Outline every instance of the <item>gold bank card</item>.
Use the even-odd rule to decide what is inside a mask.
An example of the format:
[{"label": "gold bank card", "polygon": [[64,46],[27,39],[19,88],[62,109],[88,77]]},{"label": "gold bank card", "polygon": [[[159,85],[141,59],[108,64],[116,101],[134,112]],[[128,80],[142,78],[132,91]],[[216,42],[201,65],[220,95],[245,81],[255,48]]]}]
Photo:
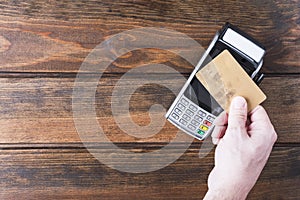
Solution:
[{"label": "gold bank card", "polygon": [[196,73],[196,77],[203,85],[227,113],[229,110],[230,104],[233,97],[238,96],[243,96],[247,100],[248,108],[248,112],[252,110],[266,99],[266,96],[248,75],[230,53],[228,50],[225,50],[216,57],[209,63]]}]

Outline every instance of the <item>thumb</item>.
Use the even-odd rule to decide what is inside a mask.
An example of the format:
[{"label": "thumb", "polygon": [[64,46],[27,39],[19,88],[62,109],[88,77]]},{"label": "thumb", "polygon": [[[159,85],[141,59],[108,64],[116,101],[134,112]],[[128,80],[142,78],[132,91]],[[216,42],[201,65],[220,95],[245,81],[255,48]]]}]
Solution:
[{"label": "thumb", "polygon": [[247,115],[247,104],[246,100],[242,97],[240,96],[236,96],[238,97],[234,97],[231,103],[228,118],[228,128],[244,128],[246,127]]}]

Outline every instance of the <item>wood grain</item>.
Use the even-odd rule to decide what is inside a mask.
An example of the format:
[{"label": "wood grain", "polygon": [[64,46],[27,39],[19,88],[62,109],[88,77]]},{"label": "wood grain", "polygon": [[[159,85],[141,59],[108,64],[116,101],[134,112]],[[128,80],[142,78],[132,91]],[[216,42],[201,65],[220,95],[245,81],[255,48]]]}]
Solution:
[{"label": "wood grain", "polygon": [[[224,2],[214,1],[200,1],[193,0],[184,2],[175,0],[149,2],[145,0],[135,1],[116,1],[112,2],[92,0],[75,2],[68,0],[58,2],[42,0],[27,2],[5,0],[0,3],[0,38],[1,43],[0,66],[0,71],[47,72],[76,72],[84,59],[93,48],[111,35],[137,27],[164,27],[184,33],[196,40],[204,47],[208,45],[216,31],[227,21],[235,24],[263,43],[267,49],[265,60],[264,72],[273,73],[299,73],[299,30],[299,1],[276,2],[270,1],[245,1],[241,2],[229,1]],[[182,72],[186,72],[186,66],[182,66]]]},{"label": "wood grain", "polygon": [[[0,186],[0,195],[2,199],[8,199],[13,198],[38,199],[42,198],[51,199],[55,198],[72,199],[84,199],[88,198],[103,199],[187,199],[198,199],[204,196],[207,189],[206,183],[207,175],[213,167],[213,151],[201,160],[198,156],[200,145],[194,144],[188,150],[179,160],[167,167],[158,171],[144,174],[130,174],[116,171],[107,167],[94,158],[84,149],[30,149],[16,150],[2,149],[0,156],[1,161],[0,174],[1,179]],[[275,147],[267,164],[261,175],[260,179],[250,194],[248,199],[292,199],[297,197],[297,189],[299,181],[299,147]],[[131,148],[140,146],[131,144]],[[160,143],[153,146],[161,147]],[[100,145],[99,148],[105,148]]]},{"label": "wood grain", "polygon": [[[98,161],[87,151],[75,129],[72,110],[72,95],[75,78],[82,63],[89,53],[99,44],[115,34],[136,28],[147,27],[159,27],[178,31],[187,35],[206,48],[216,32],[227,22],[233,23],[265,45],[267,50],[262,71],[268,75],[260,86],[268,98],[263,105],[267,110],[279,136],[268,162],[257,183],[249,195],[248,199],[298,199],[300,195],[299,190],[299,130],[300,96],[299,92],[300,76],[300,56],[299,42],[300,4],[299,0],[291,1],[226,1],[206,0],[202,1],[158,0],[154,1],[140,0],[117,1],[103,0],[64,0],[60,1],[38,0],[25,1],[11,0],[2,0],[0,4],[0,178],[0,199],[171,199],[198,199],[204,196],[207,189],[206,179],[214,163],[213,152],[210,146],[203,147],[201,142],[195,140],[179,160],[169,166],[157,171],[143,174],[130,174],[111,169]],[[148,64],[164,64],[173,68],[187,77],[193,69],[192,65],[175,53],[159,49],[158,48],[136,50],[121,56],[107,68],[98,84],[95,103],[97,118],[108,138],[120,148],[137,153],[154,151],[161,148],[174,138],[178,129],[167,122],[157,135],[143,139],[130,136],[117,126],[111,110],[112,93],[116,84],[125,73],[136,67]],[[160,104],[165,108],[169,107],[175,96],[166,85],[174,85],[177,90],[181,88],[178,75],[166,72],[157,73],[147,69],[143,74],[131,74],[129,82],[136,83],[145,75],[154,74],[154,80],[165,85],[150,84],[138,88],[130,97],[130,116],[137,125],[144,126],[150,123],[148,111],[153,104]],[[87,145],[95,150],[104,149],[107,156],[113,151],[108,145],[92,137]],[[178,40],[157,35],[157,41],[168,39],[175,42],[171,49],[180,50]],[[203,158],[199,158],[199,148],[209,153]],[[193,48],[181,49],[199,57]],[[174,153],[183,146],[179,142],[170,152]],[[165,111],[161,109],[153,113],[158,117],[163,115]],[[124,124],[128,122],[128,116],[121,114]],[[90,89],[92,85],[88,80],[82,83]],[[126,93],[134,83],[123,88]],[[82,100],[88,100],[87,94],[82,94]],[[83,112],[81,117],[91,117]],[[86,104],[79,104],[85,110]],[[132,164],[134,160],[130,160],[127,164]],[[201,151],[200,156],[206,154]],[[151,159],[148,164],[153,164]]]},{"label": "wood grain", "polygon": [[[1,143],[49,143],[80,142],[80,140],[74,126],[72,108],[72,93],[74,82],[74,78],[2,78],[0,81],[0,111]],[[298,76],[290,77],[267,77],[262,83],[261,88],[268,97],[267,101],[263,104],[270,116],[279,136],[278,142],[289,143],[299,142],[299,134],[300,126],[299,121],[299,116],[294,114],[300,112],[299,90],[300,80]],[[111,99],[114,88],[121,75],[102,77],[97,87],[96,100],[96,110],[98,117],[98,121],[111,140],[115,142],[126,142],[133,141],[137,142],[156,141],[168,141],[174,137],[177,129],[168,122],[164,127],[156,136],[150,137],[146,140],[132,137],[122,131],[118,126],[112,116],[111,105]],[[162,104],[167,110],[175,96],[167,87],[155,85],[145,85],[136,89],[130,99],[130,113],[134,122],[141,126],[146,125],[150,122],[148,110],[154,104]],[[179,89],[182,87],[177,83],[180,77],[172,73],[168,76],[157,74],[155,76],[158,83],[173,85]],[[135,82],[147,74],[142,75],[131,75],[130,82]],[[131,87],[125,86],[121,88],[124,92],[124,95],[130,95],[128,91]],[[160,110],[156,114],[161,117],[166,111]],[[91,83],[85,82],[87,90],[91,87]],[[124,123],[128,122],[129,118],[124,114]],[[82,94],[83,101],[89,98]],[[92,117],[82,113],[82,117]],[[86,106],[85,104],[81,104],[83,111]],[[158,81],[163,77],[163,81]],[[122,100],[126,96],[121,96]]]}]

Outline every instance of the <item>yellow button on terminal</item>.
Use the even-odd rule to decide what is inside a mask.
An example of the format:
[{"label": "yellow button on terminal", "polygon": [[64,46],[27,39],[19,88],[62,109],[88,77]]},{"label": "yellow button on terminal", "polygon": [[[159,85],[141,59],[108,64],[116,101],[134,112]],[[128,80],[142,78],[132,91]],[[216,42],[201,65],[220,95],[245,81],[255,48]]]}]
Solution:
[{"label": "yellow button on terminal", "polygon": [[203,125],[201,125],[200,128],[201,130],[206,131],[208,130],[208,127]]}]

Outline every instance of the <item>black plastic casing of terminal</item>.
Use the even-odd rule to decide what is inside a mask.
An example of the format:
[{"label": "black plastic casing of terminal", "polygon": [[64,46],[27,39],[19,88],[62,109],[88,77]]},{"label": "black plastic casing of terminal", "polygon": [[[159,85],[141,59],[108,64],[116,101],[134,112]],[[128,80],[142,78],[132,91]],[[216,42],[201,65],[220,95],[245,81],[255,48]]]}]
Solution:
[{"label": "black plastic casing of terminal", "polygon": [[[212,59],[216,57],[221,52],[226,49],[230,52],[239,64],[240,64],[250,77],[255,73],[257,68],[262,64],[262,61],[258,62],[257,62],[246,55],[242,52],[235,48],[225,43],[227,42],[222,42],[222,39],[228,28],[229,28],[235,31],[249,40],[253,42],[258,46],[264,50],[266,48],[262,45],[256,40],[249,35],[238,28],[227,22],[220,31],[219,33],[219,37],[217,41],[212,49],[209,54],[210,56],[209,60],[205,61],[203,66],[207,63]],[[252,78],[254,82],[258,85],[260,84],[264,77],[264,74],[257,72]]]}]

